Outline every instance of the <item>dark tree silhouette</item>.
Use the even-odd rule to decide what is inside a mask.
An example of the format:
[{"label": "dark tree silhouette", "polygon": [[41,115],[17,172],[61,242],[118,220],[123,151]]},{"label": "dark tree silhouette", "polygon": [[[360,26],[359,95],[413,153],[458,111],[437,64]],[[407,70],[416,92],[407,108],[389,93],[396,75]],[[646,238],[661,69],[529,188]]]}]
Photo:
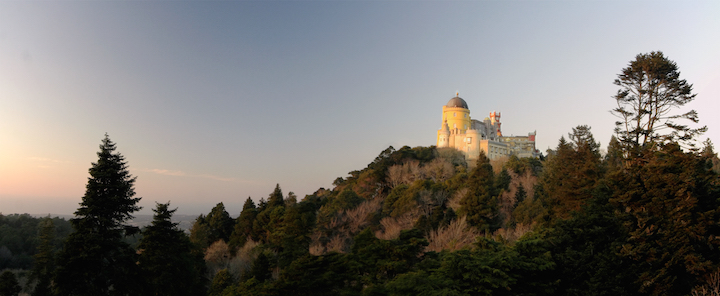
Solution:
[{"label": "dark tree silhouette", "polygon": [[98,160],[89,170],[90,175],[82,201],[71,222],[75,231],[68,238],[58,258],[58,266],[54,283],[58,295],[137,295],[141,287],[139,279],[139,269],[136,263],[137,257],[134,250],[123,240],[123,236],[132,235],[138,232],[139,228],[125,224],[133,218],[132,213],[141,209],[137,204],[141,198],[134,198],[135,192],[133,186],[136,179],[127,171],[127,163],[121,154],[115,152],[116,146],[106,134],[98,153]]}]

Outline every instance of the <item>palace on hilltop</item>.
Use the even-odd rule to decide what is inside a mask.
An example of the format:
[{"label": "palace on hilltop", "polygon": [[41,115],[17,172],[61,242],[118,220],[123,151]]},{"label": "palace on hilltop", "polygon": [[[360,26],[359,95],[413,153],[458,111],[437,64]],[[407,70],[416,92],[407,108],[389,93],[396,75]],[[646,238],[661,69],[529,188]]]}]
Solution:
[{"label": "palace on hilltop", "polygon": [[443,120],[441,128],[437,133],[437,148],[451,147],[464,152],[467,159],[473,160],[478,158],[480,151],[484,152],[487,157],[492,160],[513,155],[520,157],[539,157],[540,153],[535,147],[535,140],[536,132],[532,132],[525,136],[503,136],[501,131],[500,112],[492,112],[482,121],[471,119],[470,111],[466,102],[456,94],[443,108],[442,116]]}]

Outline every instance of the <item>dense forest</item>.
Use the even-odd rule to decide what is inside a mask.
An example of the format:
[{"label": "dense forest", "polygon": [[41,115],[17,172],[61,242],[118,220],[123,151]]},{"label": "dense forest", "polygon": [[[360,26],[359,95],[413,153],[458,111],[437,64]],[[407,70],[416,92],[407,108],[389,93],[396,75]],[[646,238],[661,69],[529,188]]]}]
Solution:
[{"label": "dense forest", "polygon": [[[540,159],[510,157],[491,161],[483,154],[469,162],[463,153],[452,148],[418,147],[387,148],[365,167],[335,180],[331,189],[321,189],[300,199],[291,192],[284,194],[279,184],[257,203],[249,197],[237,218],[226,211],[221,201],[209,213],[198,216],[188,235],[170,220],[175,211],[170,204],[156,204],[153,223],[141,230],[126,223],[138,209],[131,175],[123,158],[107,135],[103,140],[97,162],[92,165],[85,196],[70,229],[57,227],[58,221],[46,218],[23,227],[4,226],[28,218],[16,215],[0,216],[0,231],[18,230],[37,251],[15,257],[4,268],[23,268],[30,259],[33,263],[21,286],[15,272],[7,271],[0,276],[0,295],[17,295],[22,289],[33,295],[508,295],[719,295],[720,285],[720,162],[709,139],[699,148],[695,144],[706,127],[692,128],[677,121],[699,122],[695,111],[675,115],[672,110],[693,100],[692,85],[681,79],[676,65],[659,52],[638,55],[618,76],[616,133],[603,152],[588,126],[576,126]],[[136,237],[139,243],[131,245],[127,238]],[[65,238],[60,249],[57,236]]]}]

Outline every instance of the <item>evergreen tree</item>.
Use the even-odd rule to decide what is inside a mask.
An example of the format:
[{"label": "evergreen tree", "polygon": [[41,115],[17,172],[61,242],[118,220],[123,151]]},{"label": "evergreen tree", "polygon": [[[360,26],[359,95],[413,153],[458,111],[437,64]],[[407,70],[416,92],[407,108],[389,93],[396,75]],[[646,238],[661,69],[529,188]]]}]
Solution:
[{"label": "evergreen tree", "polygon": [[136,179],[129,174],[124,157],[119,153],[115,153],[116,146],[106,134],[98,153],[98,160],[89,170],[90,175],[80,207],[75,213],[76,218],[71,221],[75,231],[69,236],[58,258],[58,267],[54,282],[57,295],[138,295],[139,269],[136,264],[136,255],[134,250],[123,240],[123,236],[136,234],[140,230],[125,223],[133,218],[132,213],[140,209],[137,204],[141,198],[134,198],[135,192],[133,186]]},{"label": "evergreen tree", "polygon": [[202,249],[206,248],[218,240],[222,240],[228,242],[233,231],[235,220],[231,218],[229,214],[225,209],[224,204],[221,202],[215,206],[207,216],[199,215],[191,228],[190,239],[196,246]]},{"label": "evergreen tree", "polygon": [[677,119],[686,119],[694,123],[698,122],[697,111],[691,110],[682,114],[671,114],[673,109],[681,107],[695,99],[696,94],[692,94],[692,85],[685,80],[680,78],[680,73],[675,62],[668,59],[660,51],[644,54],[638,54],[622,72],[613,83],[621,87],[615,96],[618,107],[611,112],[621,119],[616,122],[616,131],[622,144],[629,149],[625,151],[636,153],[638,148],[652,143],[664,143],[681,141],[693,146],[691,139],[707,130],[707,127],[695,128],[673,122]]},{"label": "evergreen tree", "polygon": [[228,212],[225,209],[224,204],[221,202],[215,206],[207,216],[205,220],[210,228],[210,232],[209,239],[208,243],[211,244],[216,241],[221,239],[226,242],[229,241],[230,236],[233,230],[235,222],[230,216]]},{"label": "evergreen tree", "polygon": [[198,252],[194,252],[188,237],[182,230],[177,227],[178,223],[172,223],[171,218],[176,209],[169,210],[169,203],[164,204],[156,204],[155,212],[152,223],[144,229],[143,236],[138,248],[141,252],[138,263],[144,272],[144,278],[148,285],[148,295],[200,295],[205,291],[202,282],[204,262]]},{"label": "evergreen tree", "polygon": [[603,180],[591,198],[584,206],[583,211],[573,212],[570,218],[557,221],[553,228],[546,230],[551,246],[550,250],[557,267],[554,274],[557,278],[559,295],[606,295],[610,296],[637,295],[638,286],[635,284],[636,272],[631,261],[619,255],[619,251],[627,239],[627,232],[621,221],[615,213],[616,208],[609,204],[608,199],[612,193]]},{"label": "evergreen tree", "polygon": [[195,220],[190,230],[190,240],[197,248],[201,249],[205,249],[210,246],[213,241],[211,241],[210,234],[211,231],[209,226],[204,215],[200,214]]},{"label": "evergreen tree", "polygon": [[715,271],[720,262],[720,255],[717,251],[720,245],[716,237],[720,237],[720,227],[717,222],[720,218],[719,208],[720,184],[718,184],[718,175],[709,168],[707,159],[694,153],[683,152],[678,144],[673,143],[656,147],[644,147],[626,169],[614,172],[611,176],[614,194],[611,202],[624,212],[623,219],[628,231],[628,239],[621,249],[621,253],[627,258],[635,261],[639,269],[637,281],[640,285],[640,291],[652,295],[687,295],[703,276]]},{"label": "evergreen tree", "polygon": [[223,295],[223,291],[228,287],[232,285],[233,281],[232,275],[230,273],[227,269],[222,269],[215,275],[212,281],[207,295],[210,296],[219,296]]},{"label": "evergreen tree", "polygon": [[558,146],[554,153],[547,158],[546,169],[540,180],[543,195],[542,200],[548,210],[550,221],[569,218],[572,211],[579,211],[584,203],[591,198],[596,183],[605,174],[600,160],[599,145],[594,139],[588,126],[581,125],[573,129],[573,133],[568,134],[572,142],[567,142],[564,138],[560,139]]},{"label": "evergreen tree", "polygon": [[283,220],[285,209],[282,192],[278,183],[273,191],[269,196],[269,197],[266,203],[262,198],[260,201],[260,205],[258,208],[258,213],[253,224],[253,240],[260,241],[267,243],[271,241],[271,237],[273,234],[274,230],[281,226]]},{"label": "evergreen tree", "polygon": [[610,140],[607,148],[607,152],[604,158],[604,165],[610,173],[611,172],[622,168],[623,163],[624,159],[623,153],[624,155],[623,149],[621,144],[613,134]]},{"label": "evergreen tree", "polygon": [[231,251],[235,252],[238,248],[242,248],[248,239],[251,239],[253,227],[253,222],[257,214],[257,209],[252,199],[248,197],[243,206],[242,211],[236,220],[233,232],[231,233],[229,244]]},{"label": "evergreen tree", "polygon": [[29,282],[37,282],[31,295],[38,296],[51,295],[51,282],[52,274],[55,269],[55,263],[53,242],[55,238],[55,226],[52,219],[48,216],[41,221],[39,225],[39,234],[38,236],[39,244],[37,252],[34,256],[34,265],[29,277]]},{"label": "evergreen tree", "polygon": [[20,286],[14,273],[6,269],[0,276],[0,296],[17,296],[22,290],[21,286]]},{"label": "evergreen tree", "polygon": [[481,151],[476,165],[471,172],[467,182],[468,192],[460,201],[461,208],[459,210],[458,215],[467,215],[467,222],[471,225],[477,227],[482,230],[493,230],[498,227],[496,222],[498,208],[497,201],[497,190],[495,187],[495,178],[493,169],[488,158]]},{"label": "evergreen tree", "polygon": [[280,187],[277,183],[276,186],[274,190],[270,195],[267,202],[268,202],[268,206],[271,207],[284,206],[285,204],[284,205],[283,195]]}]

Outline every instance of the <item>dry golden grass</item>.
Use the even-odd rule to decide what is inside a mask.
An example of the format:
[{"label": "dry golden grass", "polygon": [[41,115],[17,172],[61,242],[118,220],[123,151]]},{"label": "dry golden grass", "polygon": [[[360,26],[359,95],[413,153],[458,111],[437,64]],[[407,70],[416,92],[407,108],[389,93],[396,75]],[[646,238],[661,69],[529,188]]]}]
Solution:
[{"label": "dry golden grass", "polygon": [[453,221],[448,225],[435,230],[430,231],[426,237],[429,244],[425,249],[426,252],[432,251],[439,252],[443,250],[448,250],[452,251],[459,250],[463,248],[470,247],[480,233],[474,228],[468,225],[466,221],[466,216],[463,216]]}]

